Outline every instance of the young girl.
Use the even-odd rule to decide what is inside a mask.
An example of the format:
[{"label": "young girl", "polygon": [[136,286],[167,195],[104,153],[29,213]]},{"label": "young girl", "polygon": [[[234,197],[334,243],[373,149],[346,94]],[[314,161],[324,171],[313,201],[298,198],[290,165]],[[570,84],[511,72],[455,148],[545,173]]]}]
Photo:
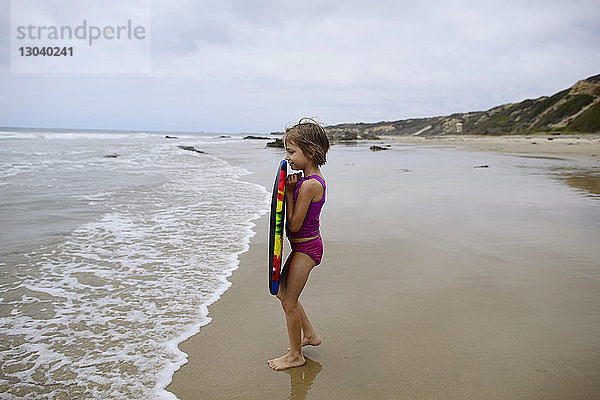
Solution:
[{"label": "young girl", "polygon": [[302,346],[307,345],[317,346],[321,344],[321,339],[314,330],[299,300],[300,295],[307,281],[310,271],[322,261],[323,245],[319,230],[319,216],[325,200],[326,185],[319,167],[326,163],[326,154],[330,146],[329,141],[322,127],[313,119],[303,118],[293,127],[286,129],[283,140],[286,151],[286,159],[292,170],[303,170],[304,178],[300,177],[300,173],[289,175],[286,181],[286,231],[292,250],[286,261],[283,269],[277,296],[280,300],[285,314],[290,347],[285,355],[267,362],[273,370],[281,370],[304,365],[305,360],[302,354]]}]

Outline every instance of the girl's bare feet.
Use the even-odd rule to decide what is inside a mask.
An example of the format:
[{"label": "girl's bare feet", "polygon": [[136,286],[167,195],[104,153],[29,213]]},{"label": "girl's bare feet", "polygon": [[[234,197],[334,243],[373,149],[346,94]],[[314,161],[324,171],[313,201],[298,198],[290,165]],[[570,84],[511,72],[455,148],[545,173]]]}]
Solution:
[{"label": "girl's bare feet", "polygon": [[305,361],[304,357],[301,355],[297,356],[291,355],[288,351],[288,353],[278,358],[268,361],[269,367],[275,370],[282,370],[290,368],[297,367],[304,365]]},{"label": "girl's bare feet", "polygon": [[[303,336],[302,339],[301,346],[303,347],[307,345],[315,346],[319,346],[320,345],[322,341],[320,337],[317,335],[313,335],[315,336],[309,337]],[[289,346],[287,350],[289,351]]]},{"label": "girl's bare feet", "polygon": [[311,337],[306,337],[305,335],[302,339],[302,346],[310,345],[313,346],[319,346],[321,343],[322,342],[320,337],[319,336],[315,334],[315,335]]}]

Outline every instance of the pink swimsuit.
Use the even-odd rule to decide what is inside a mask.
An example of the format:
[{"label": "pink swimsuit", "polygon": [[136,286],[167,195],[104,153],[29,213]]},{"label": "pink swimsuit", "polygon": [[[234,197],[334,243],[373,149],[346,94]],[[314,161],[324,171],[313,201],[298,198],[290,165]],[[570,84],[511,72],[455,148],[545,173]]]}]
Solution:
[{"label": "pink swimsuit", "polygon": [[296,203],[300,188],[303,182],[309,179],[315,179],[320,182],[323,187],[323,196],[319,201],[310,203],[302,225],[299,231],[293,233],[287,230],[288,239],[290,240],[292,251],[306,254],[314,260],[317,266],[320,264],[323,253],[323,245],[319,230],[320,224],[319,218],[322,207],[325,201],[325,195],[326,187],[324,179],[318,175],[312,175],[298,180],[293,196],[294,204]]}]

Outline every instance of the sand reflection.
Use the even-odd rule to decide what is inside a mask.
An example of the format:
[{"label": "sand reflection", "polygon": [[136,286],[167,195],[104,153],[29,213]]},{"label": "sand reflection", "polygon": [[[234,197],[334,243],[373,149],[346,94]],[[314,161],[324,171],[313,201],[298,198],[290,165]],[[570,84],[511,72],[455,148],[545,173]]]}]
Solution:
[{"label": "sand reflection", "polygon": [[282,371],[286,373],[290,376],[290,394],[287,400],[304,400],[307,394],[311,388],[314,381],[317,376],[322,369],[322,365],[318,362],[312,360],[305,356],[306,361],[304,366]]},{"label": "sand reflection", "polygon": [[598,199],[600,199],[600,169],[592,168],[580,168],[576,169],[570,168],[556,168],[552,170],[553,176],[571,187],[583,192],[586,196]]}]

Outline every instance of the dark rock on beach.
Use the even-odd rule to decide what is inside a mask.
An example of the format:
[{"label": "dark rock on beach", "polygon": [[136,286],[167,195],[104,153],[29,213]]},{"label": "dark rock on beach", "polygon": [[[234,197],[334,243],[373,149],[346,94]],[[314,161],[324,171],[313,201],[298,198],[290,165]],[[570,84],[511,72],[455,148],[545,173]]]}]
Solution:
[{"label": "dark rock on beach", "polygon": [[165,139],[177,139],[179,138],[175,136],[171,136],[167,135],[166,134]]},{"label": "dark rock on beach", "polygon": [[120,155],[116,154],[112,154],[108,155],[105,155],[104,158],[116,158]]},{"label": "dark rock on beach", "polygon": [[203,154],[206,152],[199,150],[192,146],[176,146],[179,148],[184,150],[191,151],[198,153]]},{"label": "dark rock on beach", "polygon": [[384,147],[376,145],[372,145],[371,147],[370,145],[370,150],[375,151],[389,150],[391,148],[387,147]]},{"label": "dark rock on beach", "polygon": [[381,140],[379,139],[381,138],[376,135],[364,132],[360,134],[360,139],[369,140]]},{"label": "dark rock on beach", "polygon": [[337,139],[341,141],[354,141],[358,139],[358,135],[354,132],[346,132],[341,136],[337,138]]},{"label": "dark rock on beach", "polygon": [[282,139],[278,138],[273,142],[269,142],[265,145],[268,147],[279,148],[284,148],[284,145]]},{"label": "dark rock on beach", "polygon": [[270,140],[270,138],[266,137],[257,136],[251,135],[247,135],[249,136],[246,136],[242,139],[246,139],[263,140]]}]

